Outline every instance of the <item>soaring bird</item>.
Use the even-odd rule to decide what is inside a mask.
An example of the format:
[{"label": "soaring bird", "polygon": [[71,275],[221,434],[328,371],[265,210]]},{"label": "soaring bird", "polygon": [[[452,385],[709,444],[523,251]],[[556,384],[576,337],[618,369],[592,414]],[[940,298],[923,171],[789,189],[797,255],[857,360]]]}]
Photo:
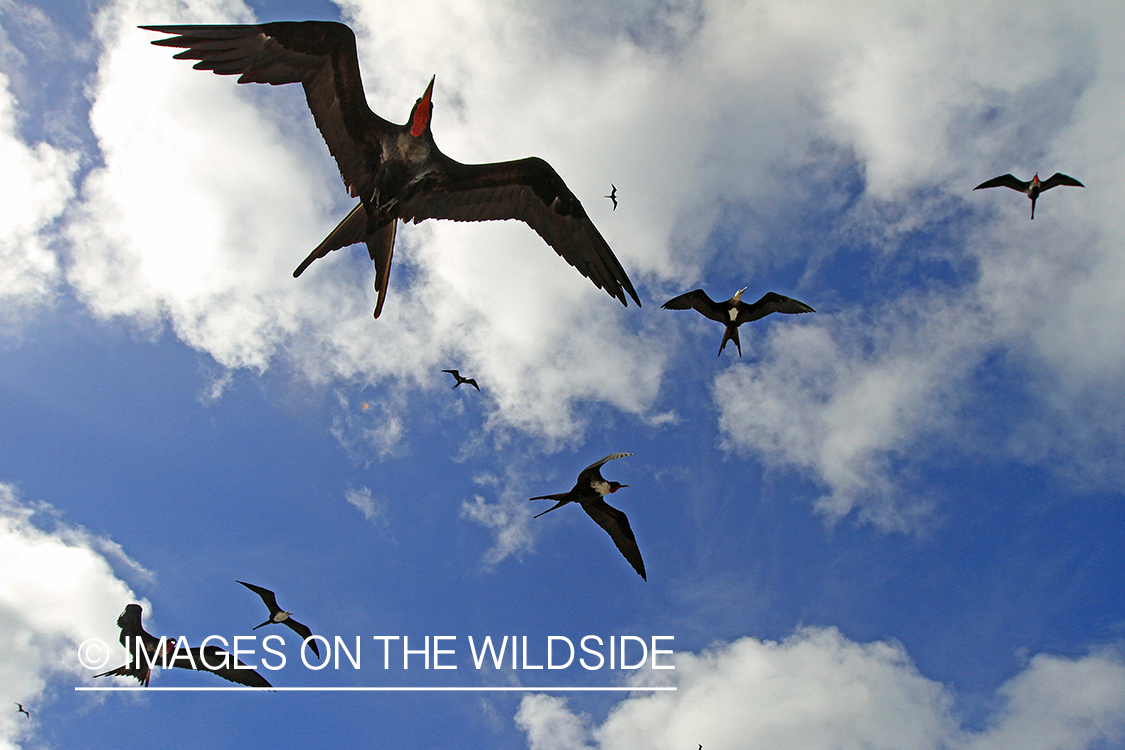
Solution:
[{"label": "soaring bird", "polygon": [[536,157],[490,164],[463,164],[444,155],[435,144],[431,131],[433,77],[403,126],[383,120],[368,107],[361,81],[354,34],[348,26],[333,22],[308,21],[242,25],[160,25],[140,28],[176,36],[153,41],[155,45],[187,49],[174,58],[200,61],[193,67],[223,75],[239,75],[238,83],[302,84],[313,118],[338,166],[350,195],[361,201],[293,272],[296,278],[314,261],[340,248],[364,241],[375,267],[376,319],[380,315],[387,291],[397,220],[417,223],[428,218],[468,221],[515,219],[526,222],[546,243],[585,277],[627,306],[626,293],[640,306],[638,295],[623,268],[580,204],[550,164]]},{"label": "soaring bird", "polygon": [[725,330],[718,354],[721,354],[728,340],[733,340],[742,357],[738,328],[741,324],[754,321],[775,312],[794,314],[816,312],[811,307],[802,302],[773,292],[768,292],[754,304],[743,303],[740,299],[747,288],[742,288],[729,299],[723,302],[715,302],[700,288],[675,297],[663,304],[662,308],[671,310],[694,309],[708,318],[724,324]]},{"label": "soaring bird", "polygon": [[618,203],[616,196],[617,190],[614,184],[611,183],[611,194],[602,196],[611,199],[613,206],[613,211],[615,211],[617,207]]},{"label": "soaring bird", "polygon": [[455,378],[456,382],[452,388],[455,389],[464,384],[470,385],[479,391],[480,389],[475,379],[461,376],[457,370],[453,369],[442,370],[442,372],[450,374]]},{"label": "soaring bird", "polygon": [[319,659],[320,655],[316,640],[311,638],[312,633],[310,628],[291,618],[292,613],[281,609],[277,603],[275,593],[269,589],[240,581],[236,581],[259,595],[269,610],[270,615],[269,619],[251,630],[255,630],[269,624],[280,623],[286,625],[299,635]]},{"label": "soaring bird", "polygon": [[627,486],[614,481],[607,481],[601,476],[600,467],[609,461],[633,455],[632,453],[613,453],[585,468],[579,475],[574,487],[566,493],[533,497],[528,500],[550,499],[556,501],[555,505],[533,517],[537,518],[569,503],[578,502],[589,516],[608,532],[618,549],[641,577],[647,581],[645,568],[640,551],[626,514],[605,502],[604,496]]},{"label": "soaring bird", "polygon": [[988,180],[977,186],[974,190],[997,187],[1006,187],[1026,194],[1030,199],[1032,204],[1031,213],[1031,219],[1034,219],[1036,201],[1041,193],[1054,187],[1062,185],[1080,187],[1085,187],[1082,183],[1066,174],[1056,173],[1046,180],[1041,182],[1036,172],[1030,183],[1020,180],[1009,173]]},{"label": "soaring bird", "polygon": [[177,639],[160,639],[145,631],[142,625],[142,607],[134,603],[127,606],[116,622],[122,631],[119,640],[129,653],[129,662],[123,666],[94,676],[130,676],[148,687],[153,666],[182,668],[211,672],[229,681],[250,687],[271,688],[271,684],[253,669],[230,654],[215,646],[179,648]]},{"label": "soaring bird", "polygon": [[15,701],[15,705],[17,705],[17,712],[25,714],[30,719],[30,713],[23,707],[21,703]]}]

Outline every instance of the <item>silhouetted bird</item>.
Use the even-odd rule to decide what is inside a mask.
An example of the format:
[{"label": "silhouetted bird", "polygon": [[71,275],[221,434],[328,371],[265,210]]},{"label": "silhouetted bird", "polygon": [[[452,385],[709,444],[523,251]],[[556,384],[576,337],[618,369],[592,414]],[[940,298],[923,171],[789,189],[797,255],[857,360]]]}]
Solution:
[{"label": "silhouetted bird", "polygon": [[613,206],[613,210],[615,211],[618,204],[616,196],[617,190],[615,186],[611,182],[611,194],[603,196],[612,200]]},{"label": "silhouetted bird", "polygon": [[613,453],[587,467],[579,475],[574,487],[566,493],[533,497],[528,500],[548,499],[557,501],[555,505],[533,517],[537,518],[569,503],[578,502],[587,514],[609,533],[618,549],[641,577],[647,580],[644,564],[635,537],[625,513],[609,505],[604,499],[604,495],[611,494],[628,485],[606,480],[601,476],[600,467],[609,461],[633,455],[632,453]]},{"label": "silhouetted bird", "polygon": [[452,388],[455,389],[464,384],[468,384],[480,391],[480,389],[476,381],[472,378],[462,377],[457,370],[442,370],[442,372],[451,374],[455,378],[456,382]]},{"label": "silhouetted bird", "polygon": [[178,639],[160,639],[146,632],[142,625],[142,606],[135,604],[128,604],[116,622],[121,629],[120,641],[129,653],[129,662],[125,665],[94,676],[127,676],[135,678],[147,688],[153,666],[180,668],[211,672],[229,681],[246,686],[268,688],[273,686],[254,670],[230,654],[215,646],[188,648],[177,648]]},{"label": "silhouetted bird", "polygon": [[15,701],[15,705],[17,705],[17,712],[25,714],[30,719],[30,713],[23,707],[21,703]]},{"label": "silhouetted bird", "polygon": [[741,352],[738,328],[741,324],[754,321],[775,312],[794,314],[816,312],[811,307],[800,301],[772,292],[768,292],[754,304],[748,304],[741,301],[741,297],[747,288],[742,288],[729,299],[723,302],[715,302],[700,288],[678,296],[663,304],[662,308],[671,310],[694,309],[708,318],[724,324],[725,330],[718,354],[721,354],[728,340],[733,340],[741,358]]},{"label": "silhouetted bird", "polygon": [[311,638],[312,634],[311,629],[291,617],[292,613],[281,609],[277,603],[275,593],[269,589],[240,581],[236,581],[259,595],[269,610],[270,615],[269,619],[251,630],[255,630],[269,624],[280,623],[286,625],[299,635],[312,650],[319,659],[320,657],[317,641]]},{"label": "silhouetted bird", "polygon": [[997,187],[1006,187],[1026,194],[1032,202],[1031,219],[1034,219],[1036,201],[1041,193],[1054,187],[1062,185],[1067,186],[1085,187],[1082,183],[1066,174],[1056,173],[1045,181],[1040,181],[1036,172],[1031,181],[1027,182],[1018,179],[1011,174],[1005,174],[986,181],[977,186],[974,190]]},{"label": "silhouetted bird", "polygon": [[550,247],[596,285],[627,306],[626,293],[640,306],[639,298],[623,268],[572,192],[550,165],[538,157],[488,164],[462,164],[444,155],[435,144],[431,131],[433,77],[403,126],[389,122],[370,111],[363,90],[353,31],[336,22],[305,21],[244,25],[185,26],[169,25],[140,27],[176,36],[152,42],[156,45],[187,48],[175,58],[200,61],[193,67],[223,75],[239,75],[238,83],[302,84],[317,126],[336,161],[349,194],[362,201],[293,272],[298,277],[311,263],[337,249],[364,241],[375,267],[376,319],[384,304],[394,246],[396,220],[417,223],[428,218],[468,221],[515,219],[526,222]]}]

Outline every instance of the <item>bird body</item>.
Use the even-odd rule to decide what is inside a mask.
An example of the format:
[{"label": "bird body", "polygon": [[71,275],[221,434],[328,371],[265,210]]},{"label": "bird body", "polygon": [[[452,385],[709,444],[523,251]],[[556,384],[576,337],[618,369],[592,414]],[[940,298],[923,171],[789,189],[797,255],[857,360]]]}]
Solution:
[{"label": "bird body", "polygon": [[270,624],[284,624],[302,637],[302,642],[308,645],[316,656],[320,658],[319,650],[316,639],[312,637],[311,628],[291,618],[292,612],[282,610],[277,604],[275,592],[263,587],[240,581],[236,581],[259,595],[270,612],[269,619],[251,629],[255,630]]},{"label": "bird body", "polygon": [[450,374],[454,377],[456,381],[452,389],[456,389],[463,384],[467,384],[473,386],[479,393],[480,389],[475,379],[461,376],[458,370],[452,369],[442,370],[442,372]]},{"label": "bird body", "polygon": [[15,701],[15,705],[17,705],[17,712],[25,714],[30,719],[30,713],[23,707],[21,703]]},{"label": "bird body", "polygon": [[1036,172],[1031,181],[1022,181],[1010,174],[1005,174],[985,181],[973,189],[976,190],[997,187],[1006,187],[1026,194],[1032,202],[1031,219],[1034,219],[1036,201],[1042,192],[1061,185],[1067,186],[1084,187],[1082,183],[1066,174],[1056,173],[1044,181],[1040,181]]},{"label": "bird body", "polygon": [[374,315],[378,319],[385,300],[394,245],[396,220],[417,223],[426,219],[473,221],[513,219],[524,221],[569,264],[626,306],[626,293],[640,306],[640,301],[624,269],[566,184],[548,163],[536,157],[489,164],[462,164],[440,152],[431,133],[433,77],[404,125],[393,124],[369,110],[362,85],[354,34],[348,26],[333,22],[272,22],[260,25],[146,26],[140,28],[175,35],[152,44],[187,49],[174,57],[198,61],[194,67],[221,75],[239,75],[238,83],[302,84],[313,118],[339,168],[348,193],[361,201],[293,272],[297,277],[314,261],[339,248],[364,241],[374,265],[377,300]]},{"label": "bird body", "polygon": [[587,467],[579,475],[574,487],[569,492],[533,497],[528,500],[548,499],[555,501],[555,505],[533,517],[536,518],[572,502],[578,502],[585,512],[610,535],[618,549],[641,577],[648,580],[640,551],[626,514],[605,502],[604,496],[627,486],[614,481],[607,481],[601,476],[600,467],[608,461],[633,455],[632,453],[613,453]]},{"label": "bird body", "polygon": [[211,672],[229,681],[246,686],[270,688],[271,684],[253,669],[230,654],[215,646],[194,647],[180,646],[182,639],[157,638],[143,629],[141,605],[128,604],[116,622],[121,630],[119,640],[129,653],[129,662],[123,666],[94,676],[129,676],[148,687],[153,666],[180,668]]},{"label": "bird body", "polygon": [[672,298],[662,305],[663,309],[677,310],[684,309],[694,309],[708,318],[724,324],[725,328],[718,354],[721,355],[728,341],[734,341],[740,357],[742,356],[738,329],[741,324],[758,320],[774,312],[793,314],[816,312],[811,307],[800,301],[770,291],[753,304],[743,303],[741,299],[746,287],[736,292],[730,299],[723,302],[715,302],[700,288]]},{"label": "bird body", "polygon": [[611,183],[611,193],[607,195],[603,196],[611,200],[613,205],[613,211],[615,211],[617,207],[618,203],[617,196],[616,198],[617,189],[615,185]]}]

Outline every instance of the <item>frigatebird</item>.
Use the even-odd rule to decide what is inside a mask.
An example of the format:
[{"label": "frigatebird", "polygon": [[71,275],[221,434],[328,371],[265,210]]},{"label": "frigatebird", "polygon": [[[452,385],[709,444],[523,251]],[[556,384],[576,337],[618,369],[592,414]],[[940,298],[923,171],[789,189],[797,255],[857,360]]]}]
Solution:
[{"label": "frigatebird", "polygon": [[148,688],[152,666],[183,668],[211,672],[229,681],[250,687],[271,688],[271,684],[253,669],[230,654],[215,646],[210,645],[192,648],[178,648],[178,639],[158,638],[145,631],[142,624],[142,606],[131,602],[116,621],[121,630],[119,640],[129,653],[129,662],[123,666],[94,676],[130,676]]},{"label": "frigatebird", "polygon": [[455,389],[464,384],[469,384],[479,391],[480,389],[475,379],[461,376],[457,370],[453,369],[449,369],[445,370],[442,370],[442,372],[451,374],[455,378],[456,382],[452,388]]},{"label": "frigatebird", "polygon": [[23,707],[21,703],[15,701],[15,705],[17,705],[17,712],[25,714],[30,719],[30,713]]},{"label": "frigatebird", "polygon": [[277,603],[275,593],[269,589],[240,581],[236,581],[259,595],[269,610],[270,615],[269,619],[251,630],[255,630],[269,624],[280,623],[286,625],[299,635],[319,659],[320,655],[316,639],[313,639],[311,629],[291,617],[292,613],[281,609]]},{"label": "frigatebird", "polygon": [[349,193],[361,201],[293,272],[298,277],[312,262],[337,249],[364,241],[375,267],[376,319],[380,315],[387,291],[397,220],[416,223],[426,219],[473,221],[515,219],[526,222],[559,255],[600,288],[627,306],[626,293],[640,306],[639,298],[624,269],[564,181],[546,161],[535,157],[489,164],[463,164],[448,157],[437,148],[431,132],[433,77],[403,126],[391,123],[371,111],[364,95],[353,30],[337,22],[306,21],[243,25],[160,25],[140,28],[176,36],[151,42],[155,45],[187,49],[173,57],[198,61],[193,68],[225,75],[239,75],[238,83],[302,84],[313,118],[338,166]]},{"label": "frigatebird", "polygon": [[615,185],[611,183],[611,194],[603,196],[610,199],[613,205],[613,211],[615,211],[617,207],[618,203],[616,196],[617,189],[616,189]]},{"label": "frigatebird", "polygon": [[535,497],[528,500],[548,499],[557,501],[555,505],[534,516],[534,519],[569,503],[578,502],[586,513],[610,535],[618,549],[641,577],[647,581],[645,568],[638,545],[625,513],[611,506],[604,500],[604,496],[627,486],[614,481],[607,481],[601,476],[600,467],[609,461],[633,455],[632,453],[613,453],[585,468],[579,475],[575,485],[569,492]]},{"label": "frigatebird", "polygon": [[1006,187],[1026,194],[1030,199],[1032,204],[1031,213],[1031,219],[1034,219],[1036,201],[1041,193],[1054,187],[1062,185],[1066,186],[1085,187],[1082,183],[1066,174],[1056,173],[1044,181],[1039,181],[1037,171],[1030,182],[1020,180],[1009,173],[988,180],[975,187],[974,190],[997,187]]},{"label": "frigatebird", "polygon": [[816,312],[811,307],[800,301],[772,292],[768,292],[754,304],[748,304],[741,301],[741,297],[747,288],[742,288],[729,299],[723,302],[715,302],[700,288],[675,297],[663,304],[662,308],[671,310],[694,309],[708,318],[724,324],[725,330],[718,354],[721,354],[728,340],[733,340],[741,358],[741,352],[738,328],[741,324],[754,321],[775,312],[794,314]]}]

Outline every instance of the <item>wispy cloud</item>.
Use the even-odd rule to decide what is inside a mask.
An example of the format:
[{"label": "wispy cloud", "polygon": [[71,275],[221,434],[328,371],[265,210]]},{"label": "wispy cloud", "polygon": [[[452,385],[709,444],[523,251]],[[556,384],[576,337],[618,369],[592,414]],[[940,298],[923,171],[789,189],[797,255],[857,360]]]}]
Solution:
[{"label": "wispy cloud", "polygon": [[376,526],[387,526],[387,503],[385,499],[373,497],[370,488],[365,487],[351,488],[345,492],[345,500],[360,511],[368,522]]}]

